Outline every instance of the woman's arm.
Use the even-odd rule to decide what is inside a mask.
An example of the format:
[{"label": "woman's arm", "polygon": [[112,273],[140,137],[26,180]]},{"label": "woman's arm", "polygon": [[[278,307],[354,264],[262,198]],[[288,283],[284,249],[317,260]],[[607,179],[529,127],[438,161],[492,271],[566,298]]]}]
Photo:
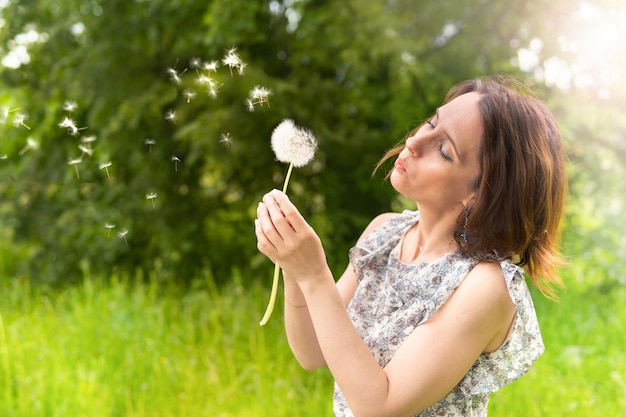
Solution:
[{"label": "woman's arm", "polygon": [[[308,370],[314,369],[327,365],[319,345],[311,319],[304,295],[295,281],[285,275],[284,282],[284,316],[286,333],[291,350],[302,367]],[[342,302],[343,308],[347,307],[357,287],[356,277],[352,265],[349,265],[335,285]],[[387,213],[378,216],[372,220],[361,235],[359,241],[390,217],[397,215],[393,213]]]},{"label": "woman's arm", "polygon": [[429,406],[441,398],[459,382],[479,356],[489,348],[500,335],[505,335],[515,311],[499,265],[491,263],[482,263],[476,266],[442,308],[425,323],[417,327],[406,339],[385,368],[381,368],[356,331],[346,311],[345,304],[326,263],[319,238],[300,215],[284,194],[274,191],[264,197],[264,205],[259,210],[259,223],[257,227],[258,247],[267,256],[279,262],[285,272],[285,278],[300,289],[299,295],[306,304],[308,319],[321,354],[356,416],[410,416]]}]

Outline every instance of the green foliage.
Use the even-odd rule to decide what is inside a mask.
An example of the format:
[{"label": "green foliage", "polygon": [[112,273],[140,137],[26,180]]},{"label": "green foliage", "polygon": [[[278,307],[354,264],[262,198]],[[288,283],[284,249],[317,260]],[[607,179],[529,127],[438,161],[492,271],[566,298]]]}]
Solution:
[{"label": "green foliage", "polygon": [[[563,8],[572,1],[486,1],[448,0],[417,5],[409,1],[242,1],[13,0],[1,10],[0,49],[3,55],[19,47],[25,32],[35,37],[25,44],[30,60],[17,67],[0,70],[0,103],[8,112],[1,125],[0,153],[8,157],[0,162],[0,216],[15,242],[31,248],[17,270],[42,281],[73,282],[87,269],[107,274],[113,271],[158,271],[162,280],[174,275],[183,281],[201,271],[210,271],[219,283],[227,279],[234,267],[265,273],[271,269],[257,254],[252,226],[257,202],[271,188],[279,187],[286,168],[275,162],[269,146],[270,131],[285,117],[312,129],[321,142],[315,162],[295,172],[289,194],[322,237],[332,270],[343,269],[347,251],[372,216],[398,205],[391,188],[369,174],[380,156],[439,105],[447,88],[460,80],[492,72],[518,72],[512,63],[519,47],[526,46],[548,17],[536,10]],[[211,75],[219,87],[217,98],[210,97],[197,78],[206,71],[192,66],[193,58],[219,61],[232,46],[248,65],[242,75],[223,66]],[[269,104],[248,112],[244,100],[256,84],[273,90]],[[70,116],[80,129],[74,137],[58,124]],[[96,138],[89,156],[77,147],[89,135]],[[111,161],[110,178],[98,164]],[[28,114],[24,125],[14,121],[19,113]],[[71,113],[63,107],[67,101],[78,104]],[[165,119],[169,111],[176,111],[176,123]],[[172,81],[168,68],[176,72],[181,83]],[[197,94],[192,100],[184,94],[189,89]],[[223,134],[230,138],[230,147],[222,143]],[[116,230],[105,229],[104,224],[116,224]],[[81,164],[67,164],[81,156]],[[116,234],[129,230],[122,240]],[[146,147],[147,138],[157,143]]]}]

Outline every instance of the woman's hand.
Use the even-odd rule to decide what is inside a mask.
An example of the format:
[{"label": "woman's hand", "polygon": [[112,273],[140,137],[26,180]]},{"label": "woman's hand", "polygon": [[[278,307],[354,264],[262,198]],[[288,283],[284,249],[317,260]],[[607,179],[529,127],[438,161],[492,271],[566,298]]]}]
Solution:
[{"label": "woman's hand", "polygon": [[273,190],[264,196],[258,207],[255,231],[258,241],[257,246],[260,251],[283,269],[284,275],[301,282],[323,276],[327,268],[326,260],[320,240],[318,236],[301,215],[285,194],[277,190]]}]

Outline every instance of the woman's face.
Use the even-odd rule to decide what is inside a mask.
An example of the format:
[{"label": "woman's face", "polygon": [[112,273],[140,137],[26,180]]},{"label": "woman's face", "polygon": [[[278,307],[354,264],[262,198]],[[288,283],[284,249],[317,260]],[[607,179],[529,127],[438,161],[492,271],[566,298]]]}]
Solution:
[{"label": "woman's face", "polygon": [[435,115],[407,140],[405,148],[399,155],[395,163],[390,179],[392,184],[397,191],[416,202],[421,209],[429,207],[439,210],[453,210],[457,212],[460,207],[469,203],[474,192],[473,185],[479,174],[478,151],[483,134],[483,125],[478,106],[481,95],[473,92],[458,97],[438,109]]}]

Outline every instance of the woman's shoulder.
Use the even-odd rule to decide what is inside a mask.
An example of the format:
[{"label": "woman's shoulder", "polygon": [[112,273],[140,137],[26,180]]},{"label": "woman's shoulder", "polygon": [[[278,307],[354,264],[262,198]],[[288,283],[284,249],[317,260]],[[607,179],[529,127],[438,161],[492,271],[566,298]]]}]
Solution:
[{"label": "woman's shoulder", "polygon": [[418,215],[418,211],[412,211],[406,210],[401,213],[393,212],[388,212],[380,214],[373,218],[364,230],[358,240],[360,242],[374,231],[383,228],[395,227],[399,225],[402,226],[411,219],[416,219]]}]

